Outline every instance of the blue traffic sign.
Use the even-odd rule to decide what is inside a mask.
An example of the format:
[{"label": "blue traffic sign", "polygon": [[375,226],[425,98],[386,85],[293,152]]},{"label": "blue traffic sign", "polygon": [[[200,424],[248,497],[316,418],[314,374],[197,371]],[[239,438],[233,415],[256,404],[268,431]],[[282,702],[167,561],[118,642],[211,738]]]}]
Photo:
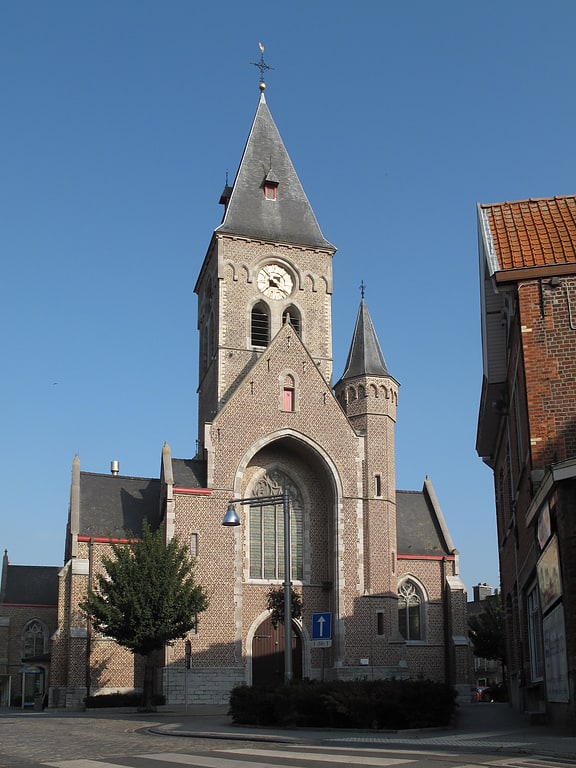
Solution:
[{"label": "blue traffic sign", "polygon": [[323,612],[321,613],[316,613],[312,614],[312,640],[324,640],[331,639],[332,619],[332,612]]}]

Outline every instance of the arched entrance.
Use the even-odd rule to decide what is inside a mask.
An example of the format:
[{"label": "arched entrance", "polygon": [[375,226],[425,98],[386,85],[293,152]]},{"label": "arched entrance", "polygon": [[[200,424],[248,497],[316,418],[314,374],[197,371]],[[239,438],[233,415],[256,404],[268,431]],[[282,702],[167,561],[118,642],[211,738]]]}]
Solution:
[{"label": "arched entrance", "polygon": [[[269,616],[258,627],[252,641],[252,685],[257,686],[272,686],[282,684],[284,680],[284,629],[283,625],[273,628],[272,620]],[[302,642],[300,633],[297,627],[292,622],[292,648],[293,680],[302,680]]]}]

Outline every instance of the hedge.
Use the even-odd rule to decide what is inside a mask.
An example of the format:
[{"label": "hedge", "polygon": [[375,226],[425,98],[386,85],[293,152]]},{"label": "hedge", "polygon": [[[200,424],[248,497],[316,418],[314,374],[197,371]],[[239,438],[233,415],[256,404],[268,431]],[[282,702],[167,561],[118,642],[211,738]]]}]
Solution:
[{"label": "hedge", "polygon": [[229,713],[236,724],[249,725],[292,727],[316,727],[396,730],[450,725],[456,708],[456,690],[447,684],[428,681],[381,680],[369,681],[354,681],[316,682],[297,682],[273,688],[241,686],[235,687],[231,693]]}]

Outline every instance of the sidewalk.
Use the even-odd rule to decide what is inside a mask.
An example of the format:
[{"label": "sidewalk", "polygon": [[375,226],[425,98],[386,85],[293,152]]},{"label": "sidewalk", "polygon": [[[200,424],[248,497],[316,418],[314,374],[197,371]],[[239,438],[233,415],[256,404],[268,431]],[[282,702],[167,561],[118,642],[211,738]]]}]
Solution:
[{"label": "sidewalk", "polygon": [[442,751],[495,752],[510,754],[544,755],[576,761],[576,737],[564,734],[546,725],[531,725],[505,703],[475,703],[461,705],[454,728],[438,729],[422,729],[407,731],[349,731],[337,729],[289,729],[234,725],[225,708],[191,707],[186,710],[164,710],[162,718],[170,721],[148,729],[153,733],[178,737],[196,737],[303,744],[318,743],[335,746],[346,744],[374,744],[388,747],[437,749]]}]

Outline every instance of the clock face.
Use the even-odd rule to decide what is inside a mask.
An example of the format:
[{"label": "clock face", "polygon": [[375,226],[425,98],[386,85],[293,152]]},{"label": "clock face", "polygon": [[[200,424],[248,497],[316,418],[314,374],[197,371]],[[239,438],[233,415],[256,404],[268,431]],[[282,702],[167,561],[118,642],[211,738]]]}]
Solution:
[{"label": "clock face", "polygon": [[293,283],[291,276],[282,266],[273,263],[263,267],[258,274],[257,281],[258,289],[266,296],[271,299],[278,300],[286,298],[292,293]]}]

